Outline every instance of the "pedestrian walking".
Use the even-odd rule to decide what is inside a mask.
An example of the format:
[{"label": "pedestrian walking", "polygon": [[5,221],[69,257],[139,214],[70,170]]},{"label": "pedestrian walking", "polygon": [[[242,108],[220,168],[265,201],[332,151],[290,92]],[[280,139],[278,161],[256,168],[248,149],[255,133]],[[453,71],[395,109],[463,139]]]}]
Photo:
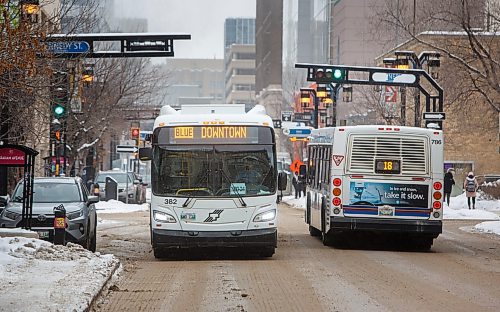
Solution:
[{"label": "pedestrian walking", "polygon": [[477,181],[473,173],[474,172],[469,172],[465,180],[464,179],[464,184],[463,186],[466,193],[468,208],[471,209],[471,200],[472,202],[472,209],[475,209],[475,204],[476,192],[479,186]]},{"label": "pedestrian walking", "polygon": [[296,199],[301,197],[301,189],[299,183],[299,178],[297,172],[295,172],[293,173],[292,184],[294,188],[295,193],[295,197]]},{"label": "pedestrian walking", "polygon": [[452,190],[452,186],[455,185],[455,182],[452,171],[453,171],[453,168],[449,168],[445,174],[444,177],[444,198],[446,202],[448,207],[450,206],[450,198]]},{"label": "pedestrian walking", "polygon": [[305,198],[306,194],[306,179],[304,175],[299,175],[298,178],[299,184],[298,182],[299,193],[302,193]]}]

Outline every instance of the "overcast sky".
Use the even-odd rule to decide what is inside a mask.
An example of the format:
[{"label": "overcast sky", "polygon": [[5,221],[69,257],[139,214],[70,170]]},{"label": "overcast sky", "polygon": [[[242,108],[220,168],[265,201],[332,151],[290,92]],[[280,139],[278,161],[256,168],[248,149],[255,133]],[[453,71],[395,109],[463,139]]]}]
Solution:
[{"label": "overcast sky", "polygon": [[256,4],[254,0],[139,0],[115,0],[115,13],[117,17],[142,17],[148,19],[148,32],[178,33],[191,34],[191,40],[174,41],[174,52],[176,58],[223,58],[224,20],[229,17],[255,17]]}]

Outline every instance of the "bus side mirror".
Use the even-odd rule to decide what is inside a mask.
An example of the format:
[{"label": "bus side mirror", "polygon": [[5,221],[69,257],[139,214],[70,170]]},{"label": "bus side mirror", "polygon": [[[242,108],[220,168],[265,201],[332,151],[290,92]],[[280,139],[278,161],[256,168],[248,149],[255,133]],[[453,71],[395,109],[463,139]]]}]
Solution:
[{"label": "bus side mirror", "polygon": [[146,148],[139,148],[139,159],[142,161],[147,161],[152,159],[152,148],[148,147]]},{"label": "bus side mirror", "polygon": [[299,176],[303,176],[305,177],[307,173],[307,169],[306,165],[301,165],[299,168]]},{"label": "bus side mirror", "polygon": [[283,172],[279,172],[278,177],[278,190],[281,191],[286,190],[287,186],[287,175]]}]

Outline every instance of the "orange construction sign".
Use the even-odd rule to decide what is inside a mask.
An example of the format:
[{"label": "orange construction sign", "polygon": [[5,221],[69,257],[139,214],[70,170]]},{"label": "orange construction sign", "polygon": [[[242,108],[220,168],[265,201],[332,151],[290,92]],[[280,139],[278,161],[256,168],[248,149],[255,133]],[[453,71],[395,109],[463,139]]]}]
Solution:
[{"label": "orange construction sign", "polygon": [[295,159],[291,165],[290,164],[290,169],[294,172],[298,174],[299,173],[299,169],[301,165],[305,165],[304,164],[301,160],[296,159],[296,161]]}]

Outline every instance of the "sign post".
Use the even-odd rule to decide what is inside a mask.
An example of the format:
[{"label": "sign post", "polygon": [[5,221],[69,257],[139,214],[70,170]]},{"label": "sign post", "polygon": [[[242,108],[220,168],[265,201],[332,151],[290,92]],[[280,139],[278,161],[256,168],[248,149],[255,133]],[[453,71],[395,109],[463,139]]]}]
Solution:
[{"label": "sign post", "polygon": [[424,112],[423,115],[424,121],[425,119],[425,124],[427,128],[434,128],[442,130],[442,124],[444,119],[445,121],[445,113],[443,112]]}]

